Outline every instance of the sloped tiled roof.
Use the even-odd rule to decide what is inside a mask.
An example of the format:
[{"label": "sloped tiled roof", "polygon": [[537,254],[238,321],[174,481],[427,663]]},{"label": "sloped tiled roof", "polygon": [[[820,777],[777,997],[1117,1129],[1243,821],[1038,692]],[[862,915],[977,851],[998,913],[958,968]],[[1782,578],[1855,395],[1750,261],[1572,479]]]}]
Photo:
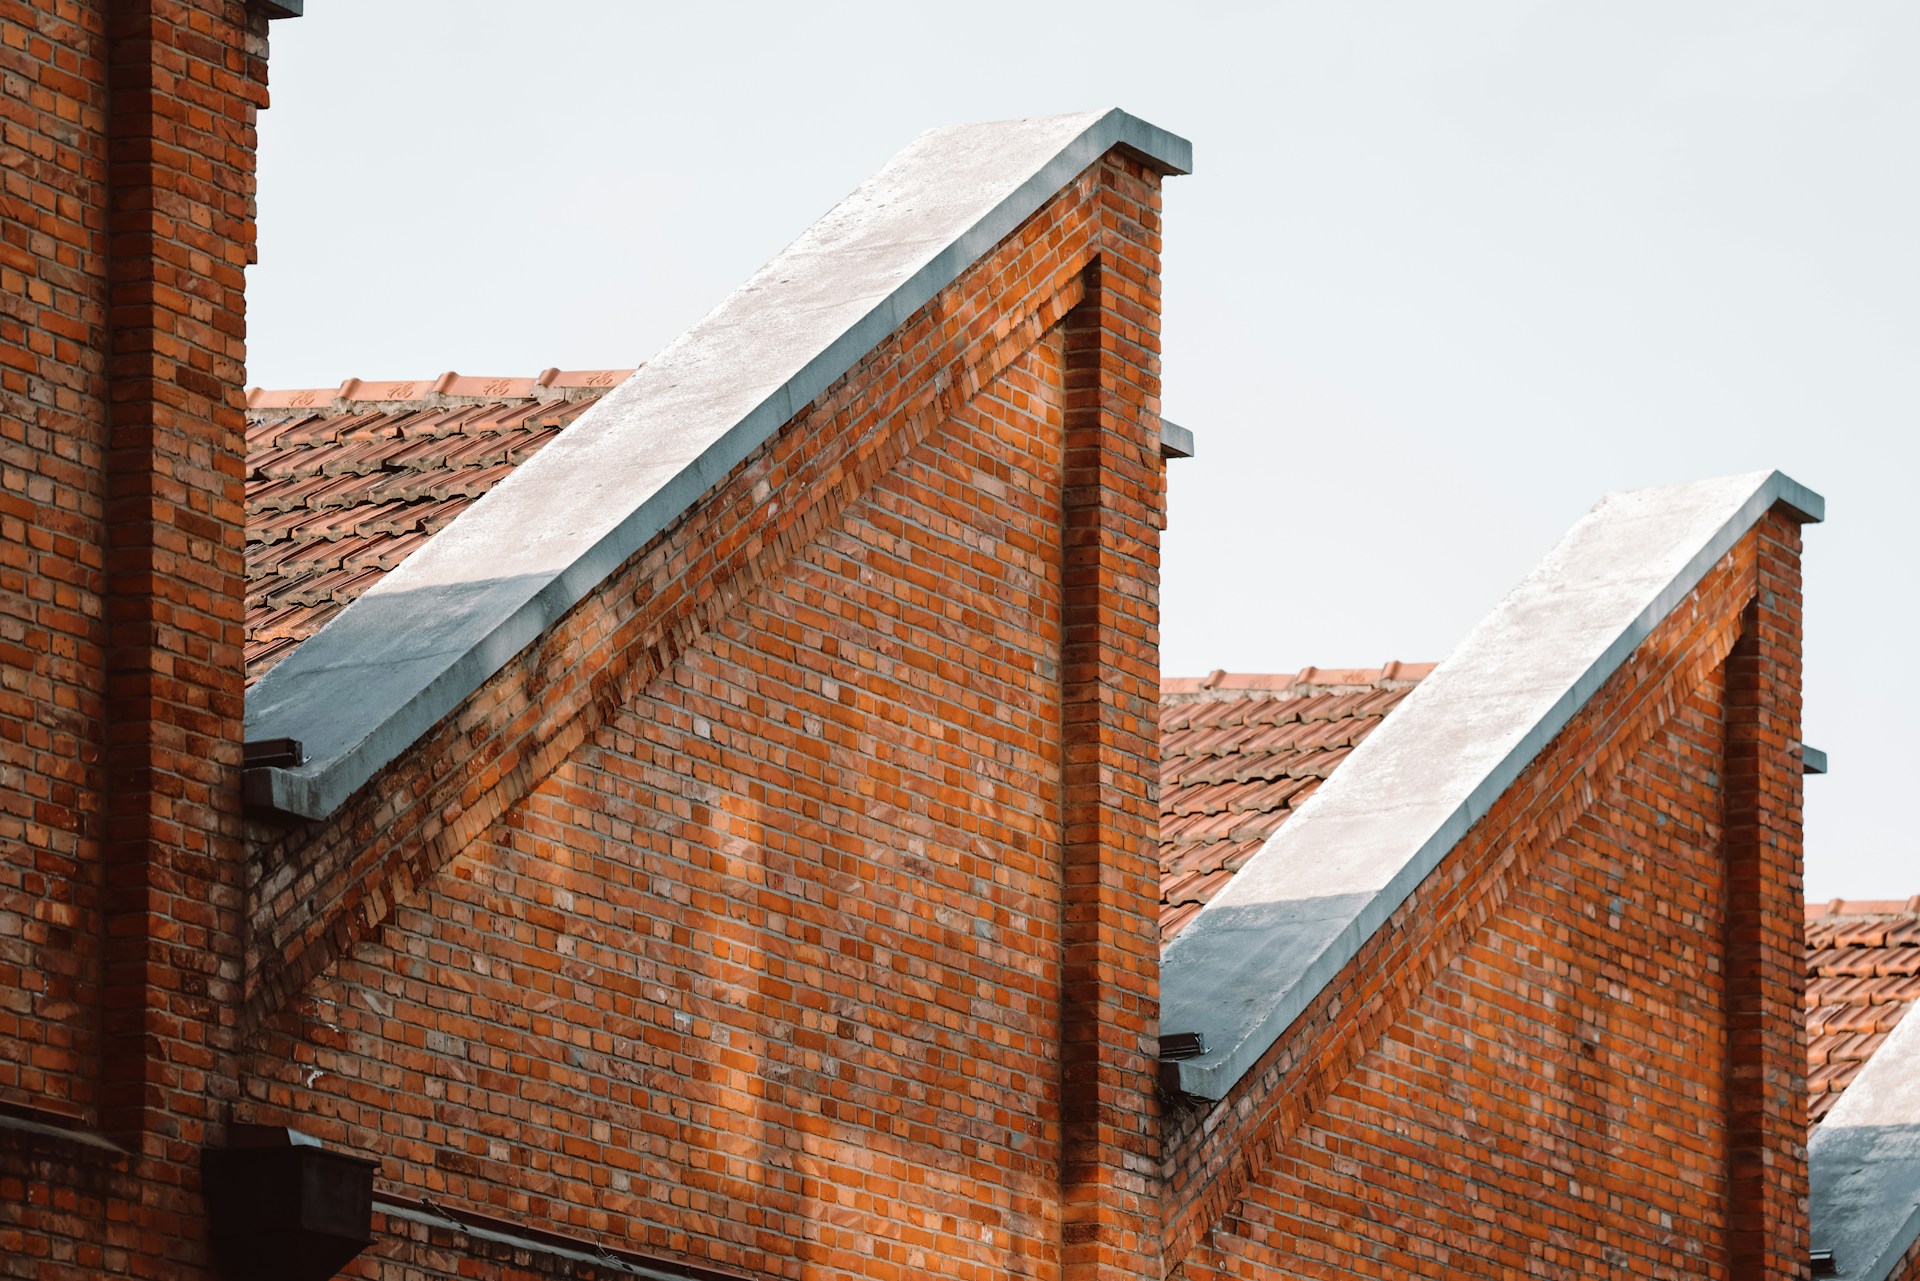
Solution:
[{"label": "sloped tiled roof", "polygon": [[546,371],[535,378],[485,378],[446,374],[437,378],[377,382],[349,379],[337,388],[283,391],[250,390],[246,502],[246,664],[251,684],[544,444],[631,370]]},{"label": "sloped tiled roof", "polygon": [[1307,668],[1292,675],[1240,675],[1217,671],[1204,678],[1168,678],[1163,681],[1161,711],[1161,925],[1163,941],[1172,938],[1262,845],[1434,665],[1391,662],[1378,669]]},{"label": "sloped tiled roof", "polygon": [[1916,1000],[1920,1002],[1920,895],[1905,901],[1835,901],[1809,907],[1807,926],[1808,974],[1806,1021],[1809,1045],[1809,1122],[1817,1125]]}]

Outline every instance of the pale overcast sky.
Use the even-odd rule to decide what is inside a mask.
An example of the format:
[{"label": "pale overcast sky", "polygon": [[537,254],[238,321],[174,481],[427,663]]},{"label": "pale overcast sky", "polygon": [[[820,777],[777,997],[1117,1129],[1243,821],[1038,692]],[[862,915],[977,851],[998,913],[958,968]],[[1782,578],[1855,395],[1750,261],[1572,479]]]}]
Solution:
[{"label": "pale overcast sky", "polygon": [[1920,892],[1920,857],[1906,813],[1920,685],[1910,680],[1920,322],[1920,5],[1909,3],[1492,3],[775,5],[469,0],[309,0],[307,17],[273,24],[272,108],[261,120],[260,264],[250,272],[250,382],[284,388],[369,378],[632,365],[648,358],[916,134],[935,125],[1119,105],[1194,142],[1196,174],[1169,182],[1165,207],[1165,412],[1198,434],[1199,457],[1173,466],[1162,603],[1167,672],[1272,671],[1440,658],[1603,491],[1777,466],[1828,497],[1830,522],[1808,530],[1806,729],[1834,770],[1808,783],[1808,897],[1904,897]]}]

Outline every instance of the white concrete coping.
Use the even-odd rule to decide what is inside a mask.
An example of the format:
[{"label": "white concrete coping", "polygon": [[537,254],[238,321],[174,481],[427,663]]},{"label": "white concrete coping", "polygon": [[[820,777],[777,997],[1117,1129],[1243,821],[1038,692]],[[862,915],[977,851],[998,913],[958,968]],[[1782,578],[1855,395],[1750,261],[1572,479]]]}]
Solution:
[{"label": "white concrete coping", "polygon": [[329,814],[686,510],[693,501],[1085,169],[1118,145],[1167,174],[1191,169],[1190,143],[1117,109],[1110,111],[935,129],[920,136],[717,307],[568,426],[560,435],[264,676],[246,695],[246,740],[289,738],[304,744],[305,764],[248,771],[248,803],[314,819]]},{"label": "white concrete coping", "polygon": [[1834,1275],[1854,1281],[1884,1281],[1920,1235],[1920,1013],[1910,1008],[1814,1131],[1808,1149],[1813,1249],[1833,1251]]},{"label": "white concrete coping", "polygon": [[1823,499],[1782,474],[1773,471],[1621,493],[1605,497],[1336,770],[1332,776],[1167,946],[1163,955],[1161,1031],[1203,1035],[1206,1053],[1163,1066],[1163,1076],[1185,1094],[1221,1100],[1633,651],[1771,507],[1782,502],[1810,522],[1823,518]]}]

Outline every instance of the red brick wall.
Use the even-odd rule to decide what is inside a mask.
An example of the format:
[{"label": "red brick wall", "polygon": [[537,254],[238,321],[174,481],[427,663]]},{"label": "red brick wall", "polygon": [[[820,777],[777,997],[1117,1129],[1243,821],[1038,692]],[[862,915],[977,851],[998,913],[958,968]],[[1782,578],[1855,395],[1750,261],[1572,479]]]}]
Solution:
[{"label": "red brick wall", "polygon": [[[1799,891],[1797,723],[1798,627],[1797,527],[1772,514],[1633,657],[1271,1052],[1245,1087],[1208,1114],[1180,1117],[1170,1137],[1169,1257],[1189,1276],[1797,1276],[1806,1264],[1805,1175],[1796,1017],[1769,1014],[1761,1038],[1742,1038],[1739,1011],[1792,993],[1798,915],[1772,906]],[[1765,1150],[1764,1174],[1737,1199],[1743,1152]],[[1742,756],[1765,773],[1765,792],[1736,781]],[[1772,1271],[1737,1265],[1756,1240]],[[1742,936],[1758,906],[1771,929]]]},{"label": "red brick wall", "polygon": [[[794,422],[331,822],[281,831],[260,824],[247,1117],[292,1123],[382,1161],[384,1186],[591,1239],[778,1276],[1143,1275],[1154,1250],[1152,1044],[1155,1002],[1152,773],[1157,764],[1157,180],[1118,155],[1093,168]],[[361,1269],[367,1275],[444,1275],[419,1241],[392,1236]],[[1111,1142],[1063,1165],[1072,1092],[1075,1123]],[[1116,920],[1139,936],[1110,942]],[[1073,1072],[1061,1052],[1076,1027]]]},{"label": "red brick wall", "polygon": [[104,4],[41,0],[0,5],[5,217],[0,228],[0,663],[0,1074],[0,1104],[9,1114],[111,1135],[129,1154],[109,1159],[98,1146],[0,1131],[0,1276],[180,1275],[198,1256],[196,1161],[223,1098],[232,1096],[230,1008],[238,988],[241,838],[239,822],[243,269],[253,254],[254,115],[265,102],[265,19],[238,0]]},{"label": "red brick wall", "polygon": [[100,919],[97,881],[100,831],[86,820],[99,804],[105,649],[106,261],[106,42],[102,18],[93,7],[14,4],[0,10],[5,212],[0,221],[0,450],[0,669],[0,763],[0,847],[8,849],[0,873],[0,1100],[95,1120],[97,1039],[86,1015],[97,1007]]}]

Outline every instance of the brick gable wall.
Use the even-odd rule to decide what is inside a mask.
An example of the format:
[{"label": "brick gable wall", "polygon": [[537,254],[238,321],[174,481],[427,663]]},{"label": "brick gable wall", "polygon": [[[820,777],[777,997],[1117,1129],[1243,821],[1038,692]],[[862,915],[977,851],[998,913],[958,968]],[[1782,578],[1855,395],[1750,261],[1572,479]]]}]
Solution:
[{"label": "brick gable wall", "polygon": [[[1133,1276],[1157,1271],[1152,1045],[1156,994],[1157,532],[1163,502],[1157,432],[1157,179],[1120,154],[1086,173],[753,457],[331,822],[288,829],[259,825],[246,1118],[291,1123],[383,1159],[386,1185],[551,1229],[765,1274]],[[395,1234],[375,1270],[430,1267]]]},{"label": "brick gable wall", "polygon": [[1039,1242],[1057,1251],[1062,917],[1059,810],[1061,341],[1056,331],[985,390],[958,422],[912,453],[829,530],[602,726],[588,745],[302,998],[305,1041],[273,1041],[251,1089],[292,1114],[331,1114],[327,1137],[384,1157],[388,1179],[503,1214],[549,1216],[586,1235],[641,1233],[638,1244],[787,1276],[811,1252],[824,1264],[856,1258],[902,1273],[962,1260],[997,1274]]},{"label": "brick gable wall", "polygon": [[[1798,999],[1797,917],[1772,905],[1798,892],[1798,528],[1776,512],[1758,526],[1587,707],[1219,1108],[1169,1120],[1168,1259],[1188,1276],[1560,1275],[1624,1270],[1635,1275],[1796,1277],[1806,1266],[1803,1046],[1773,1004]],[[1768,1010],[1759,1036],[1741,1013]]]},{"label": "brick gable wall", "polygon": [[1310,1276],[1554,1276],[1621,1273],[1644,1277],[1724,1277],[1728,1141],[1722,941],[1726,879],[1714,852],[1720,821],[1712,775],[1722,748],[1722,682],[1717,672],[1667,726],[1668,743],[1648,746],[1299,1131],[1237,1209],[1214,1226],[1186,1275],[1268,1275],[1276,1255]]},{"label": "brick gable wall", "polygon": [[0,280],[0,720],[0,994],[0,1106],[19,1123],[0,1139],[0,1276],[181,1275],[202,1257],[196,1161],[233,1092],[231,997],[240,981],[240,688],[243,269],[253,254],[254,119],[265,102],[266,19],[239,0],[133,0],[115,5],[45,0],[0,6],[0,73],[5,75]]}]

